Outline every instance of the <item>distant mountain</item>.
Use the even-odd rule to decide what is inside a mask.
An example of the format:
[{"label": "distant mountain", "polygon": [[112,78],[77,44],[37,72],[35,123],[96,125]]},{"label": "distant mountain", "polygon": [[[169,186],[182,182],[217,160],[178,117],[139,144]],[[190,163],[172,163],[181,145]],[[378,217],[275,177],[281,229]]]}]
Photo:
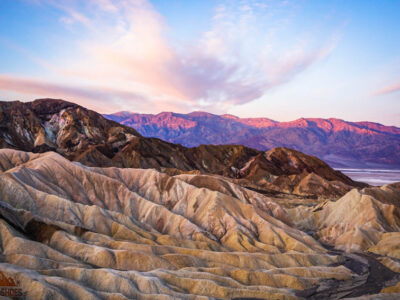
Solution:
[{"label": "distant mountain", "polygon": [[239,144],[263,151],[278,147],[288,147],[321,158],[336,167],[400,167],[400,128],[392,126],[385,126],[377,123],[367,122],[350,122],[338,119],[303,118],[289,122],[279,122],[265,118],[241,118],[231,115],[216,115],[204,112],[194,112],[187,114],[181,114],[169,112],[164,112],[156,115],[125,112],[119,112],[105,117],[135,129],[146,137],[156,137],[169,142],[182,144],[187,147],[195,147],[201,144],[212,144],[216,145],[229,144]]}]

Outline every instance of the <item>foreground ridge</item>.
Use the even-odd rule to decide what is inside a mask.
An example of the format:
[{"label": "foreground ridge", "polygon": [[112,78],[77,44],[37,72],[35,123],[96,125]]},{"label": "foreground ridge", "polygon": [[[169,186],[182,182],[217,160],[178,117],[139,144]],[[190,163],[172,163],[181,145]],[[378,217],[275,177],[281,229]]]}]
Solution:
[{"label": "foreground ridge", "polygon": [[[53,152],[35,154],[3,148],[0,153],[2,164],[0,176],[0,228],[2,255],[1,270],[19,281],[28,298],[43,299],[130,299],[198,299],[229,298],[296,299],[300,297],[334,298],[357,294],[356,286],[368,286],[370,260],[384,268],[386,277],[369,290],[376,293],[398,281],[396,254],[398,243],[392,243],[393,252],[384,254],[379,246],[393,238],[378,227],[379,237],[370,251],[379,254],[380,263],[370,255],[367,261],[358,255],[343,255],[341,251],[332,252],[320,243],[326,241],[317,234],[313,237],[296,228],[292,221],[293,211],[285,209],[268,197],[244,188],[221,176],[188,174],[171,176],[154,170],[106,168],[94,168],[70,161]],[[362,194],[373,195],[374,200],[385,205],[388,193],[399,198],[400,186],[364,189]],[[395,224],[399,224],[398,212],[386,209]],[[354,190],[333,204],[344,202],[358,190]],[[313,220],[314,227],[327,226]],[[364,224],[366,220],[356,219],[358,226]],[[329,296],[329,291],[334,289],[337,293]],[[393,288],[387,296],[393,295]]]}]

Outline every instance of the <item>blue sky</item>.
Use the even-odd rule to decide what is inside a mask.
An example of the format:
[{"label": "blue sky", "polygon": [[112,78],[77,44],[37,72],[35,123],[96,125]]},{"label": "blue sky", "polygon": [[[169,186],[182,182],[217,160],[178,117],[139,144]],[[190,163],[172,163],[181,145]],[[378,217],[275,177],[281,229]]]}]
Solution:
[{"label": "blue sky", "polygon": [[123,110],[151,113],[163,111],[189,112],[195,110],[204,110],[215,113],[229,113],[244,117],[267,117],[277,120],[291,120],[303,117],[334,117],[354,121],[374,121],[389,125],[400,125],[400,1],[273,1],[251,0],[225,1],[209,0],[201,1],[173,0],[169,1],[125,0],[0,0],[0,99],[29,101],[36,98],[49,97],[61,98],[78,103],[100,112],[108,113]]}]

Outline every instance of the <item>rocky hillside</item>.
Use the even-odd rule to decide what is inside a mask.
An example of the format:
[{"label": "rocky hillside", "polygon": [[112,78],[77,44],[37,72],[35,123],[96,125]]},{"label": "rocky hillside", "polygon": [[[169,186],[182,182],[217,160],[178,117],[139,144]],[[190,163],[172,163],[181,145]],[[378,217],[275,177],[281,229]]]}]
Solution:
[{"label": "rocky hillside", "polygon": [[61,100],[49,99],[42,99],[31,102],[25,103],[17,101],[11,102],[0,102],[0,144],[3,148],[7,147],[35,152],[56,151],[72,159],[81,153],[94,146],[101,146],[105,148],[115,149],[137,137],[140,136],[134,129],[120,125],[115,122],[109,121],[101,117],[96,112],[88,110],[76,104]]},{"label": "rocky hillside", "polygon": [[[206,174],[181,174],[172,176],[152,169],[94,168],[70,161],[55,152],[31,153],[3,148],[0,152],[0,269],[4,277],[12,279],[28,299],[283,299],[334,299],[380,293],[383,299],[396,299],[400,294],[396,284],[399,280],[396,236],[398,232],[399,214],[391,208],[400,197],[400,189],[396,186],[352,191],[336,202],[324,204],[313,210],[301,207],[296,211],[282,207],[272,198],[240,186],[222,176]],[[356,249],[370,249],[364,254],[340,252],[343,243],[337,243],[341,233],[353,231],[367,234],[368,227],[374,229],[373,238]],[[366,197],[354,213],[348,210],[348,202],[359,197]],[[340,227],[334,230],[330,229],[335,208],[339,210]],[[295,166],[281,164],[280,169],[293,167],[301,171],[302,165],[300,159]],[[284,151],[264,156],[266,161],[280,155]],[[339,250],[329,250],[323,245],[327,241]],[[319,231],[311,235],[305,232],[305,227]],[[334,239],[329,239],[329,231],[334,233]],[[356,217],[358,213],[368,215]],[[379,255],[379,262],[373,255]],[[372,208],[377,213],[369,213]]]},{"label": "rocky hillside", "polygon": [[134,128],[143,135],[149,137],[156,137],[169,142],[181,144],[188,147],[193,147],[203,144],[239,144],[259,150],[267,150],[277,147],[285,147],[295,149],[321,158],[336,167],[375,167],[379,166],[394,167],[400,167],[400,128],[369,122],[349,122],[337,119],[300,119],[290,122],[279,122],[264,118],[240,118],[230,115],[215,115],[203,112],[196,112],[188,114],[181,114],[166,112],[155,115],[122,112],[105,116],[108,118]]},{"label": "rocky hillside", "polygon": [[0,144],[2,148],[8,148],[39,153],[54,151],[71,160],[95,167],[144,168],[153,168],[170,174],[193,173],[215,174],[231,178],[241,185],[268,193],[285,193],[303,196],[324,197],[340,197],[353,187],[365,186],[353,181],[342,173],[335,171],[326,164],[318,159],[290,149],[280,148],[265,152],[237,145],[226,145],[222,146],[206,145],[190,148],[170,143],[154,138],[145,138],[131,128],[106,119],[99,114],[78,105],[60,100],[42,99],[30,103],[12,102],[0,102]]},{"label": "rocky hillside", "polygon": [[313,231],[316,237],[326,244],[334,246],[338,249],[349,251],[363,251],[369,249],[376,253],[380,253],[382,244],[386,244],[386,254],[391,252],[393,257],[400,258],[400,243],[398,242],[400,227],[400,183],[389,185],[381,187],[365,188],[361,190],[354,189],[341,198],[337,201],[328,201],[312,208],[300,207],[289,210],[291,213],[291,219],[298,227],[308,231]]}]

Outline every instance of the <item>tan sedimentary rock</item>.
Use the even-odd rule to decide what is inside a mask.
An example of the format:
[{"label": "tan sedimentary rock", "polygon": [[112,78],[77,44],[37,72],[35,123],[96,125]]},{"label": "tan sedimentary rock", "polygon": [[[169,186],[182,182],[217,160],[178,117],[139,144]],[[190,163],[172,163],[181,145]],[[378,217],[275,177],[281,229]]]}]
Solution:
[{"label": "tan sedimentary rock", "polygon": [[400,259],[400,232],[390,232],[383,234],[380,240],[377,244],[367,250],[369,251],[380,255],[387,256],[394,258]]},{"label": "tan sedimentary rock", "polygon": [[356,251],[369,250],[378,254],[398,257],[399,246],[400,214],[400,188],[399,184],[394,184],[381,187],[367,188],[360,190],[354,189],[335,202],[329,201],[312,208],[300,207],[288,210],[289,214],[299,228],[315,232],[315,236],[323,243],[335,246],[338,249],[349,251]]},{"label": "tan sedimentary rock", "polygon": [[18,279],[28,299],[197,299],[242,297],[268,299],[297,299],[296,291],[313,287],[323,280],[349,280],[356,275],[340,264],[345,260],[341,256],[331,255],[312,237],[293,227],[286,211],[270,198],[243,188],[222,177],[207,175],[185,174],[172,176],[149,169],[90,168],[70,161],[55,153],[33,154],[11,150],[0,150],[0,156],[6,161],[0,174],[0,243],[1,255],[0,270]]}]

